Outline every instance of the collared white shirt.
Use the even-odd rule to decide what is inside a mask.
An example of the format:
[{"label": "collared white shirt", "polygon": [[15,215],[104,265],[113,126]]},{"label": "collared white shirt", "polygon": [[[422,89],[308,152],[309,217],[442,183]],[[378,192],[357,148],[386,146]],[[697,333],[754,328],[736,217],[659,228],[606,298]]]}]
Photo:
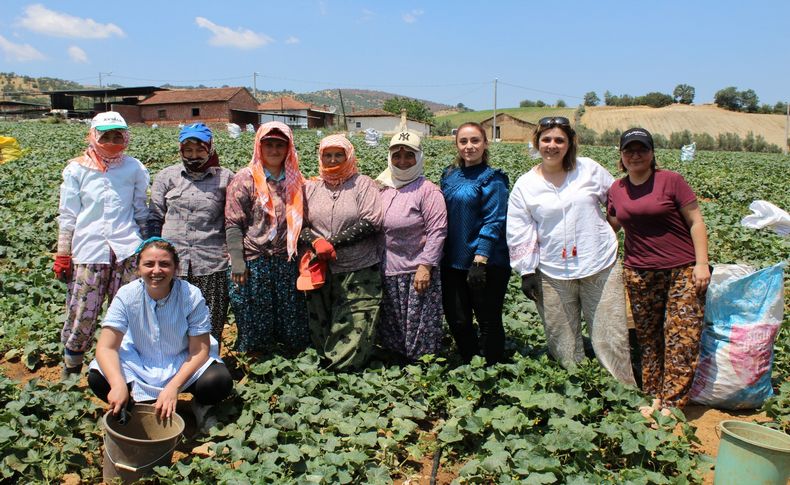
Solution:
[{"label": "collared white shirt", "polygon": [[610,173],[591,158],[579,157],[574,169],[568,173],[563,184],[558,188],[546,180],[534,168],[520,177],[514,186],[509,199],[507,221],[507,238],[512,268],[521,275],[534,273],[537,268],[551,278],[564,280],[577,279],[596,274],[616,262],[618,246],[616,235],[604,217],[603,208],[606,203],[608,190],[614,180]]},{"label": "collared white shirt", "polygon": [[60,232],[73,233],[71,251],[74,262],[78,264],[110,264],[110,248],[119,262],[132,255],[141,242],[140,228],[146,223],[148,212],[146,204],[146,194],[150,178],[148,171],[139,160],[125,155],[121,163],[108,167],[106,172],[85,167],[75,160],[71,161],[63,171],[63,182],[60,187],[59,220]]},{"label": "collared white shirt", "polygon": [[[176,277],[169,295],[158,302],[149,296],[142,279],[135,280],[120,288],[113,300],[102,323],[102,328],[112,328],[124,334],[119,353],[121,367],[126,383],[132,383],[132,396],[136,402],[157,399],[159,394],[187,360],[189,353],[189,337],[207,334],[211,329],[209,312],[201,292],[198,288]],[[185,389],[195,382],[214,361],[220,361],[218,343],[210,336],[209,360],[180,388]],[[95,359],[89,367],[101,371]]]}]

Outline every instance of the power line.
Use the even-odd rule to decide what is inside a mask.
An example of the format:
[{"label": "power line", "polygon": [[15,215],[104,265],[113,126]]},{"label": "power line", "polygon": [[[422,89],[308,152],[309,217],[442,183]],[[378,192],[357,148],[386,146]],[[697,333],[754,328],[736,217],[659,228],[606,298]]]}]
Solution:
[{"label": "power line", "polygon": [[505,82],[500,80],[499,83],[508,86],[526,90],[531,91],[537,92],[545,94],[549,94],[555,96],[559,96],[583,100],[585,98],[581,97],[567,94],[559,93],[548,91],[527,87]]},{"label": "power line", "polygon": [[208,79],[177,80],[155,79],[140,78],[115,74],[113,74],[112,77],[117,78],[134,80],[139,81],[153,82],[170,84],[171,83],[181,83],[210,82],[243,79],[249,78],[249,75],[238,76],[222,78]]},{"label": "power line", "polygon": [[[356,87],[352,89],[386,88],[441,88],[462,86],[483,85],[489,84],[491,81],[485,81],[481,82],[450,83],[438,84],[370,84]],[[305,80],[276,76],[264,75],[260,75],[260,77],[271,79],[309,84],[329,86],[335,87],[346,83],[321,81]]]}]

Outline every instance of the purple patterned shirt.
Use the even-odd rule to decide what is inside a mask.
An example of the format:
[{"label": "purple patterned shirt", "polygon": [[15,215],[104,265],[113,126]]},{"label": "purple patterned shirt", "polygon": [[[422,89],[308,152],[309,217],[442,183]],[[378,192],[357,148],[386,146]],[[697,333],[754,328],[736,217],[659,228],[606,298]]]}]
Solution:
[{"label": "purple patterned shirt", "polygon": [[415,272],[420,264],[436,267],[440,263],[444,241],[447,235],[447,214],[444,198],[439,188],[433,183],[422,177],[398,189],[386,187],[380,196],[384,217],[384,246],[382,261],[385,275],[389,276]]}]

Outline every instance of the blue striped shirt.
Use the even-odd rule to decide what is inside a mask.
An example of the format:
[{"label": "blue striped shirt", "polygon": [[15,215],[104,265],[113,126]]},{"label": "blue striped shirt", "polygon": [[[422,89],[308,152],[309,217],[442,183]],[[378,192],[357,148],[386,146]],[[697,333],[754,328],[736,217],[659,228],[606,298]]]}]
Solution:
[{"label": "blue striped shirt", "polygon": [[[157,301],[149,296],[141,279],[129,283],[120,288],[113,300],[102,323],[103,328],[112,328],[124,334],[119,353],[121,368],[127,383],[132,383],[132,397],[137,402],[156,399],[164,387],[187,360],[189,353],[188,337],[208,334],[211,329],[209,312],[200,289],[176,277],[168,297]],[[209,360],[182,386],[182,390],[194,383],[213,361],[220,361],[217,341],[211,336]],[[95,359],[89,367],[101,371]]]}]

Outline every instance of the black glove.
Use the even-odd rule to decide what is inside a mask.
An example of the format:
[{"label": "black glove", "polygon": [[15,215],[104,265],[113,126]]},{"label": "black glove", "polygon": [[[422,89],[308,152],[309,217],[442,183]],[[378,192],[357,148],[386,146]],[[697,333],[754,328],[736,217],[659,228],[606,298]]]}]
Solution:
[{"label": "black glove", "polygon": [[486,265],[482,263],[473,263],[468,272],[467,279],[467,283],[471,289],[480,290],[486,287]]},{"label": "black glove", "polygon": [[331,236],[327,239],[335,248],[349,246],[370,236],[377,232],[376,228],[369,222],[365,220],[360,220],[348,228],[335,235]]},{"label": "black glove", "polygon": [[525,296],[531,300],[536,301],[542,296],[542,289],[541,282],[539,276],[535,273],[524,275],[522,277],[521,289]]}]

